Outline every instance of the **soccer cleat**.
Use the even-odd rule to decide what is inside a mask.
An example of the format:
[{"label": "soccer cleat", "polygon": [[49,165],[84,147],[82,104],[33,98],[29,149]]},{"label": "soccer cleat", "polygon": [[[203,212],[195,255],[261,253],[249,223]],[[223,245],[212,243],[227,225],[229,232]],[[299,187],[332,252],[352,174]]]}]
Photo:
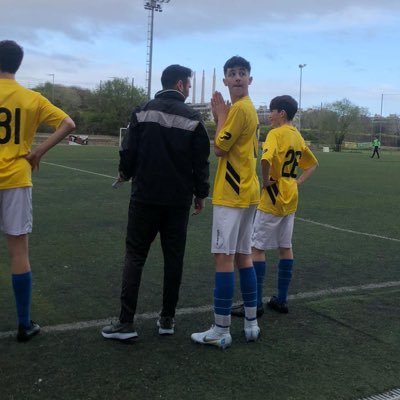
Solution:
[{"label": "soccer cleat", "polygon": [[138,336],[137,332],[135,331],[133,323],[126,323],[116,322],[118,323],[113,323],[103,328],[101,333],[104,338],[109,339],[114,339],[123,341],[137,338]]},{"label": "soccer cleat", "polygon": [[40,332],[40,326],[36,323],[34,321],[30,321],[30,327],[28,328],[21,324],[18,326],[17,339],[18,342],[24,342],[28,341]]},{"label": "soccer cleat", "polygon": [[285,302],[281,302],[283,303],[278,302],[278,300],[276,296],[272,296],[268,302],[267,301],[267,306],[272,309],[280,313],[288,314],[288,310],[287,303]]},{"label": "soccer cleat", "polygon": [[174,318],[170,317],[166,317],[160,316],[160,317],[157,322],[157,326],[160,327],[158,331],[159,335],[173,335],[174,333],[175,322]]},{"label": "soccer cleat", "polygon": [[247,342],[253,342],[257,341],[260,335],[260,329],[257,323],[250,325],[247,325],[246,320],[244,329],[245,337]]},{"label": "soccer cleat", "polygon": [[213,325],[210,329],[204,332],[194,333],[191,336],[192,341],[196,343],[215,346],[221,349],[225,349],[231,346],[232,338],[229,332],[224,333],[218,332],[216,327]]},{"label": "soccer cleat", "polygon": [[[242,304],[235,306],[233,306],[231,310],[231,314],[232,316],[244,318],[245,316],[244,304],[242,302]],[[263,303],[262,305],[257,306],[257,318],[260,318],[264,313]]]}]

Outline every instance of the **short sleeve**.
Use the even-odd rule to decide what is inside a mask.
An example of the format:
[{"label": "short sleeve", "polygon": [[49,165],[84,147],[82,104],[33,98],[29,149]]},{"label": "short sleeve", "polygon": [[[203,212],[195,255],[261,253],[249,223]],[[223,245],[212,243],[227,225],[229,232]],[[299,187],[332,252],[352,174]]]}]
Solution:
[{"label": "short sleeve", "polygon": [[215,140],[215,144],[221,149],[225,151],[229,151],[230,149],[240,136],[243,131],[243,127],[245,123],[245,113],[240,107],[233,105],[229,111],[227,118],[224,124],[221,129],[216,136]]},{"label": "short sleeve", "polygon": [[262,147],[262,154],[261,159],[267,161],[271,164],[272,160],[277,149],[277,144],[276,135],[274,129],[270,130]]}]

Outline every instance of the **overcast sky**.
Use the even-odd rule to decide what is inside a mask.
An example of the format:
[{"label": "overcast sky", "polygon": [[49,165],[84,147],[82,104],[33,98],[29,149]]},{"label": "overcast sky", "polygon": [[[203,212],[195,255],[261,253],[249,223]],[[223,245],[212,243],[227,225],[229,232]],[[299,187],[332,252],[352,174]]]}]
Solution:
[{"label": "overcast sky", "polygon": [[[163,13],[155,13],[153,59],[152,93],[160,89],[160,74],[167,65],[177,63],[190,67],[197,73],[196,100],[200,101],[202,71],[205,71],[205,99],[211,96],[213,68],[216,68],[217,88],[227,97],[227,91],[222,83],[224,62],[233,55],[240,55],[251,61],[253,82],[250,88],[250,94],[256,106],[268,104],[272,97],[288,93],[298,100],[300,83],[300,64],[308,64],[303,68],[302,89],[302,108],[312,107],[346,98],[358,106],[367,107],[372,114],[380,113],[383,92],[383,115],[394,113],[400,114],[400,0],[246,0],[172,0],[163,5]],[[126,77],[137,86],[146,87],[146,75],[148,11],[144,9],[142,0],[33,0],[1,0],[0,39],[14,39],[25,48],[25,60],[16,78],[23,84],[30,87],[54,78],[56,83],[94,88],[99,83],[112,77]]]}]

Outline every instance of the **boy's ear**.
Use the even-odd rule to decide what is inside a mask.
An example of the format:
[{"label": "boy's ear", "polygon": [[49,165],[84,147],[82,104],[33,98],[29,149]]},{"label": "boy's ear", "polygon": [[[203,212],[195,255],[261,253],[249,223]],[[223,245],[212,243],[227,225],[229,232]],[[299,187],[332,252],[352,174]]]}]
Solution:
[{"label": "boy's ear", "polygon": [[252,83],[253,79],[254,78],[250,76],[249,79],[249,85]]},{"label": "boy's ear", "polygon": [[223,77],[223,82],[225,86],[228,86],[227,83],[226,79],[224,78]]}]

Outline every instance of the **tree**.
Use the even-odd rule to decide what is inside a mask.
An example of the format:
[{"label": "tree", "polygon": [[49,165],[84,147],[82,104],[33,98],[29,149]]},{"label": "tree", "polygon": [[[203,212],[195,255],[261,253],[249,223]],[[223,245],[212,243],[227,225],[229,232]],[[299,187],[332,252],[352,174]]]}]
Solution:
[{"label": "tree", "polygon": [[112,135],[119,135],[119,127],[127,127],[132,109],[145,101],[147,97],[144,89],[134,87],[130,83],[127,78],[123,79],[119,78],[115,78],[111,80],[103,82],[96,88],[91,99],[89,110],[84,113],[84,123],[88,125],[89,133],[105,134]]},{"label": "tree", "polygon": [[329,132],[333,138],[335,147],[335,151],[340,151],[341,147],[346,135],[351,130],[359,131],[361,126],[361,120],[360,116],[368,112],[367,111],[353,104],[347,99],[345,99],[328,104],[322,109],[320,118],[321,130]]},{"label": "tree", "polygon": [[[47,98],[64,111],[72,118],[79,128],[82,111],[88,108],[88,107],[92,94],[90,90],[76,87],[69,87],[57,84],[53,86],[51,82],[46,82],[45,84],[36,86],[33,90],[37,91]],[[41,126],[39,131],[46,132],[51,132],[52,128],[45,126]]]}]

